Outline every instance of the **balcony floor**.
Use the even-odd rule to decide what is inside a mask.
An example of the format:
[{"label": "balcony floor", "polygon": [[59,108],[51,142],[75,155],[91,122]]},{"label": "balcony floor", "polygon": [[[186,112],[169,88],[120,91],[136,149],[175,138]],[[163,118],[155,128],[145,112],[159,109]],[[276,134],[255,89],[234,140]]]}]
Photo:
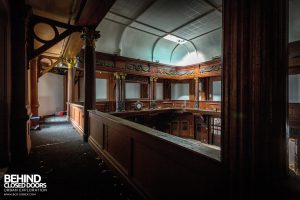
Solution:
[{"label": "balcony floor", "polygon": [[30,156],[23,164],[9,169],[8,174],[40,174],[43,182],[47,183],[47,192],[43,193],[37,193],[37,197],[42,197],[42,199],[62,199],[63,196],[66,199],[126,199],[139,199],[130,188],[127,188],[115,174],[110,171],[89,145],[88,143],[84,143],[82,139],[65,117],[48,118],[41,126],[41,130],[32,131],[31,134],[32,147]]}]

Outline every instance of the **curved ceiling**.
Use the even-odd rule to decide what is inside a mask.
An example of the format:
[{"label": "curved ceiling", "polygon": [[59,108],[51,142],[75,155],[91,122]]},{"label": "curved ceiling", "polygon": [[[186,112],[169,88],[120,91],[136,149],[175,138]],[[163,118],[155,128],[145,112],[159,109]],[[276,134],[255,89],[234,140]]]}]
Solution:
[{"label": "curved ceiling", "polygon": [[[101,33],[101,37],[96,44],[96,51],[113,54],[117,54],[122,56],[173,65],[182,66],[206,61],[221,55],[222,31],[222,0],[117,0],[109,12],[97,28]],[[299,15],[300,1],[296,0],[290,0],[290,41],[300,40],[300,24]],[[181,44],[165,39],[165,35],[172,35],[185,40],[185,43]]]}]

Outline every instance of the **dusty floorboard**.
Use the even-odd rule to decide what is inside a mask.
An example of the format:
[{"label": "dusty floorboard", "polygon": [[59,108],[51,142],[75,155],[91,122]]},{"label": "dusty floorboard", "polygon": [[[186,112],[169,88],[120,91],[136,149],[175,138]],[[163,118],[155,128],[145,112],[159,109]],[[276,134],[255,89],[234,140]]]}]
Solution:
[{"label": "dusty floorboard", "polygon": [[48,192],[39,194],[36,198],[41,199],[113,199],[140,199],[137,195],[123,184],[117,176],[106,167],[105,163],[101,160],[87,143],[84,143],[73,127],[67,122],[65,118],[56,118],[47,119],[44,124],[41,124],[41,130],[37,131],[32,131],[31,135],[32,143],[32,151],[26,162],[21,165],[9,169],[8,173],[29,174],[41,174],[43,182],[47,182]]}]

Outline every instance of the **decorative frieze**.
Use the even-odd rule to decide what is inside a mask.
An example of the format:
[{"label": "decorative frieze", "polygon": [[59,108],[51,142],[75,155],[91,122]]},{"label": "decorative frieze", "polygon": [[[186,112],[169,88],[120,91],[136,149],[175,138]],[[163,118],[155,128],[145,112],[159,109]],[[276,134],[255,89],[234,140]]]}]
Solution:
[{"label": "decorative frieze", "polygon": [[99,66],[107,67],[111,68],[115,68],[115,66],[114,62],[110,60],[106,60],[96,59],[96,65]]},{"label": "decorative frieze", "polygon": [[191,70],[178,70],[170,68],[160,68],[159,70],[158,68],[158,73],[160,74],[172,76],[185,76],[194,75],[194,71],[193,69]]},{"label": "decorative frieze", "polygon": [[200,75],[201,73],[205,73],[214,71],[218,71],[222,70],[222,66],[220,65],[216,65],[214,66],[209,66],[202,68],[201,67],[199,71]]},{"label": "decorative frieze", "polygon": [[138,64],[128,63],[125,65],[125,69],[128,70],[133,71],[146,72],[150,72],[150,66],[141,64]]}]

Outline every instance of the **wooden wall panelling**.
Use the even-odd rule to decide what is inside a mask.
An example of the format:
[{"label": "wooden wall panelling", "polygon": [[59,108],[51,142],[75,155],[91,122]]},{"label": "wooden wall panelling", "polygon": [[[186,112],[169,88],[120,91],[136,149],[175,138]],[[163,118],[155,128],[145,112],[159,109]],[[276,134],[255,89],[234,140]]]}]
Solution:
[{"label": "wooden wall panelling", "polygon": [[69,103],[71,104],[68,104],[70,108],[70,115],[69,117],[70,121],[80,135],[83,136],[84,126],[84,117],[83,106],[81,105],[75,104]]}]

